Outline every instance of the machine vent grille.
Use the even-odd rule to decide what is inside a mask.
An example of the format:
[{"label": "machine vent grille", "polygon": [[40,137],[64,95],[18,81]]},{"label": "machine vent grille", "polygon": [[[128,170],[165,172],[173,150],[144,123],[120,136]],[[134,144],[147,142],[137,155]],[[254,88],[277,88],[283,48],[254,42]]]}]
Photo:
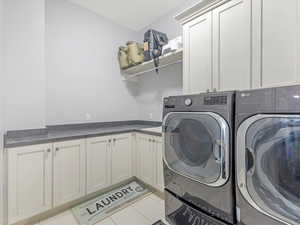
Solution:
[{"label": "machine vent grille", "polygon": [[227,96],[212,96],[210,97],[205,97],[204,100],[204,105],[226,105],[227,103]]}]

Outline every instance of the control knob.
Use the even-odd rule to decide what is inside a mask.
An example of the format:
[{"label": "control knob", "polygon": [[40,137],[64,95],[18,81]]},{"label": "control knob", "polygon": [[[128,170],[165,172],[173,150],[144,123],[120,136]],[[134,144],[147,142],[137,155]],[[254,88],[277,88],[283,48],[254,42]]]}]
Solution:
[{"label": "control knob", "polygon": [[185,100],[185,105],[187,106],[191,106],[193,102],[192,103],[192,99],[188,98]]}]

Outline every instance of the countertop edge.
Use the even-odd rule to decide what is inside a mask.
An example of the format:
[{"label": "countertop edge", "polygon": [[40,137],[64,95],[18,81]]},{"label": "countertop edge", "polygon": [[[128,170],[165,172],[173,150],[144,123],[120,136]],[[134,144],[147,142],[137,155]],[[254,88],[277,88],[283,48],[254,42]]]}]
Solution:
[{"label": "countertop edge", "polygon": [[104,136],[110,135],[127,133],[134,132],[142,133],[160,137],[162,136],[162,133],[151,131],[144,130],[140,129],[129,129],[127,130],[117,131],[105,132],[101,132],[93,134],[76,135],[72,136],[59,137],[49,138],[41,140],[27,141],[20,141],[16,143],[11,143],[13,144],[6,143],[6,139],[4,136],[4,148],[7,149],[22,147],[33,145],[44,144],[49,144],[55,142],[69,141],[79,139],[90,138]]}]

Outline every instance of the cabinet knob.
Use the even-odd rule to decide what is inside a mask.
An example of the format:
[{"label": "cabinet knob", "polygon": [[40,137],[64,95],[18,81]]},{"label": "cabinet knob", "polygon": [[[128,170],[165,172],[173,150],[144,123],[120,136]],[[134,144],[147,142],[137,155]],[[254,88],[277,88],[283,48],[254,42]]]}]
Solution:
[{"label": "cabinet knob", "polygon": [[116,138],[115,139],[114,137],[113,142],[116,142]]},{"label": "cabinet knob", "polygon": [[57,147],[56,150],[57,151],[61,150]]},{"label": "cabinet knob", "polygon": [[113,141],[110,139],[107,141],[110,143]]},{"label": "cabinet knob", "polygon": [[48,150],[47,148],[47,152],[50,153],[51,151],[50,147]]}]

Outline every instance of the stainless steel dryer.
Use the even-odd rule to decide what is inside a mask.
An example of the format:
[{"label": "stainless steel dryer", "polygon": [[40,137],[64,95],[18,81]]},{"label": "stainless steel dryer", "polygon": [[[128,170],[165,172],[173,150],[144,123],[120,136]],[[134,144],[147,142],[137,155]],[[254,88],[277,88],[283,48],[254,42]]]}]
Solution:
[{"label": "stainless steel dryer", "polygon": [[201,224],[216,225],[233,224],[235,221],[235,202],[232,161],[233,153],[233,125],[234,117],[233,112],[234,108],[235,92],[225,92],[223,93],[210,93],[187,96],[169,97],[164,100],[164,120],[163,124],[164,136],[164,170],[166,197],[166,211],[167,219],[172,225]]},{"label": "stainless steel dryer", "polygon": [[236,157],[237,191],[237,215],[239,224],[254,225],[267,225],[300,224],[300,86],[293,86],[289,87],[284,87],[237,92],[237,98],[236,107],[237,134]]}]

